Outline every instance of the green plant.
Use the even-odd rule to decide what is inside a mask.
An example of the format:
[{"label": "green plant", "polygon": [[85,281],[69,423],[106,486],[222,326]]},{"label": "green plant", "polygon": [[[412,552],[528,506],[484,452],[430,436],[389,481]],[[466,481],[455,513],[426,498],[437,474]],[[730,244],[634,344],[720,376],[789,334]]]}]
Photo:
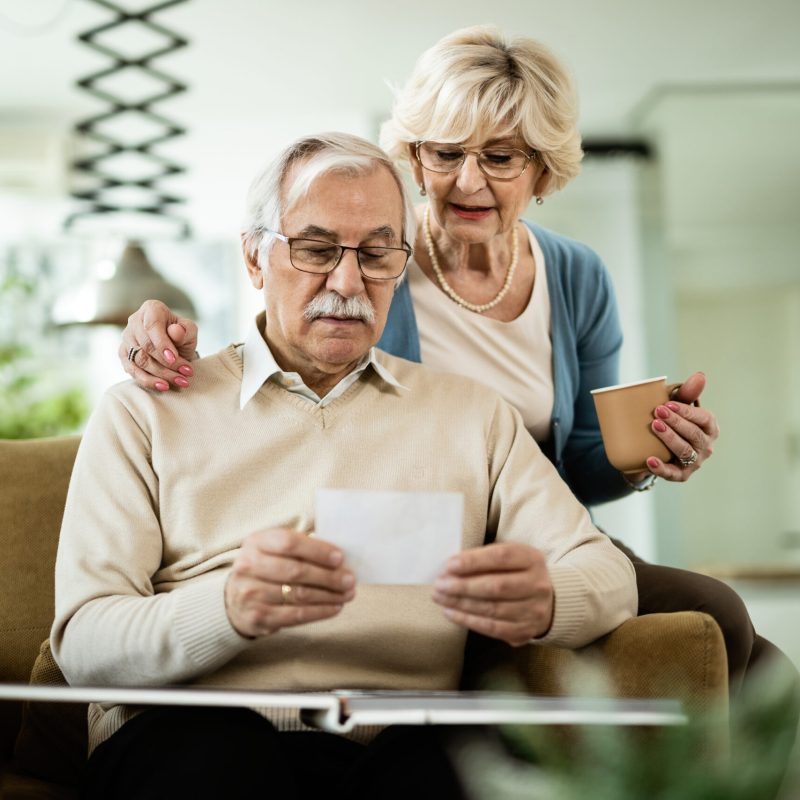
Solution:
[{"label": "green plant", "polygon": [[0,438],[10,439],[33,438],[69,433],[77,429],[88,414],[88,404],[84,392],[76,386],[61,386],[61,377],[34,348],[19,341],[23,336],[43,343],[49,335],[44,328],[33,325],[15,327],[14,320],[28,318],[25,312],[38,301],[35,282],[18,274],[9,265],[8,272],[0,282],[0,300],[2,304],[5,327],[0,332]]},{"label": "green plant", "polygon": [[502,730],[506,746],[499,747],[477,740],[467,742],[457,753],[457,763],[474,800],[685,800],[798,800],[800,796],[800,764],[793,750],[800,697],[794,676],[772,672],[762,675],[762,680],[730,708],[730,717],[722,713],[681,726],[644,731],[618,727],[584,727],[565,731],[544,727],[510,726]]}]

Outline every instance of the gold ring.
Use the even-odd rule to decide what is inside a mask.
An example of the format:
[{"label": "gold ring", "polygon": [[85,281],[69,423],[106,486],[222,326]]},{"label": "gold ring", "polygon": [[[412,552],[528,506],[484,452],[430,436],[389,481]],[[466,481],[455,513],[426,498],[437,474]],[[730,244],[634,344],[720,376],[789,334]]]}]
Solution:
[{"label": "gold ring", "polygon": [[291,601],[293,587],[288,584],[281,584],[281,592],[282,600],[283,604],[292,604],[292,599]]}]

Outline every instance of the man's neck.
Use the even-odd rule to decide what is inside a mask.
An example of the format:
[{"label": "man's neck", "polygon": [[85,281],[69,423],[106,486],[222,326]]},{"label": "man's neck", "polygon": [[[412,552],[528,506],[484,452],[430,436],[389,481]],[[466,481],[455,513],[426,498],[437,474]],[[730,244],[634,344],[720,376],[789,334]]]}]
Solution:
[{"label": "man's neck", "polygon": [[356,368],[364,356],[342,365],[317,363],[311,360],[304,360],[299,363],[286,354],[269,339],[264,331],[261,332],[276,362],[281,370],[285,372],[296,372],[300,377],[305,385],[310,389],[322,400],[336,385]]}]

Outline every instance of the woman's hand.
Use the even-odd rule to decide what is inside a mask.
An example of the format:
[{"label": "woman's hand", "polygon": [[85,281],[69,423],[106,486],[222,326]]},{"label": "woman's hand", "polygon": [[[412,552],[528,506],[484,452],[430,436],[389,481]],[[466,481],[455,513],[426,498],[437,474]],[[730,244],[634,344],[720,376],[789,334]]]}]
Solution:
[{"label": "woman's hand", "polygon": [[453,622],[482,634],[505,641],[513,646],[520,646],[547,633],[552,623],[554,608],[554,592],[543,553],[525,544],[508,542],[493,544],[464,551],[454,556],[448,561],[445,571],[435,582],[433,600],[444,607],[444,614]]},{"label": "woman's hand", "polygon": [[685,381],[675,393],[674,399],[655,409],[651,429],[675,456],[668,464],[655,457],[648,457],[647,464],[652,473],[670,481],[687,481],[712,454],[714,444],[720,433],[714,414],[704,407],[692,405],[700,397],[705,387],[706,381],[704,373],[696,372]]},{"label": "woman's hand", "polygon": [[254,533],[246,537],[233,563],[231,573],[225,585],[225,605],[231,624],[242,636],[255,637],[273,633],[284,627],[297,625],[334,617],[355,595],[355,579],[351,571],[343,567],[343,553],[332,544],[286,528],[274,528]]},{"label": "woman's hand", "polygon": [[128,320],[128,324],[124,331],[118,355],[124,369],[142,388],[168,391],[171,383],[180,388],[188,388],[193,371],[189,362],[195,357],[198,329],[193,321],[178,317],[162,302],[148,299]]}]

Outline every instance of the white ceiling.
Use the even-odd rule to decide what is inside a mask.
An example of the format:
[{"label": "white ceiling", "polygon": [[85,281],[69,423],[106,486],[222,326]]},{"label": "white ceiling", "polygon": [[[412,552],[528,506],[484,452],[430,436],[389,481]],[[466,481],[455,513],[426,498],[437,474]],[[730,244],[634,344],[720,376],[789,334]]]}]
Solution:
[{"label": "white ceiling", "polygon": [[[800,4],[795,0],[669,0],[564,0],[557,2],[494,0],[488,8],[485,0],[407,0],[401,3],[319,0],[280,3],[273,0],[191,0],[152,17],[188,36],[191,45],[181,53],[158,62],[193,85],[187,99],[171,104],[189,124],[226,113],[238,118],[248,106],[259,117],[272,96],[272,114],[305,108],[350,108],[383,114],[389,97],[384,81],[403,82],[418,54],[447,32],[469,24],[494,23],[510,35],[527,35],[546,41],[571,66],[580,88],[585,133],[618,132],[627,128],[634,110],[652,90],[664,84],[800,80]],[[105,64],[104,58],[86,51],[73,40],[76,33],[112,17],[111,13],[85,0],[0,0],[0,109],[3,114],[26,112],[71,117],[78,110],[91,108],[72,87],[72,80]],[[117,0],[131,9],[154,4],[138,0]],[[43,34],[21,30],[51,24]]]},{"label": "white ceiling", "polygon": [[[160,110],[189,127],[189,136],[166,149],[189,167],[189,174],[176,182],[175,189],[191,198],[189,213],[196,228],[220,235],[238,220],[242,192],[255,169],[286,137],[311,130],[344,128],[374,137],[380,120],[386,116],[391,101],[387,83],[402,83],[418,54],[448,31],[470,24],[494,23],[509,35],[526,34],[548,43],[573,70],[581,99],[581,126],[585,137],[627,136],[648,130],[663,99],[692,87],[771,86],[797,94],[800,86],[800,2],[796,0],[659,0],[564,0],[560,2],[497,0],[410,0],[393,4],[355,0],[312,0],[280,3],[273,0],[192,0],[153,17],[189,38],[189,48],[153,63],[190,84],[187,95],[165,102]],[[107,65],[107,60],[76,43],[75,34],[111,18],[111,13],[85,0],[0,0],[0,149],[4,130],[68,131],[77,118],[98,111],[98,104],[74,89],[74,80]],[[117,0],[132,9],[152,4],[141,0]],[[758,155],[766,162],[771,147]]]}]

